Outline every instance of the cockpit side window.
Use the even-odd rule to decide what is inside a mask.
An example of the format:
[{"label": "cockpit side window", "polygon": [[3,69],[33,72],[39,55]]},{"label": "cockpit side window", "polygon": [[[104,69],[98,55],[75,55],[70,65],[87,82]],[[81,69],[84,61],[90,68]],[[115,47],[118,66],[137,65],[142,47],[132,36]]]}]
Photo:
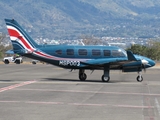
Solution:
[{"label": "cockpit side window", "polygon": [[74,55],[74,49],[68,49],[66,50],[67,54],[68,55]]}]

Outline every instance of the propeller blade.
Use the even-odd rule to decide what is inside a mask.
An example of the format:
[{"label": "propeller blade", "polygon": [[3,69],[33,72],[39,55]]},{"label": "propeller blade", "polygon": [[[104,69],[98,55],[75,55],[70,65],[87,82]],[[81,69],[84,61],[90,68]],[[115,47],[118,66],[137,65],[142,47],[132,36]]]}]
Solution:
[{"label": "propeller blade", "polygon": [[146,69],[144,64],[142,64],[142,68],[144,71],[145,73],[146,71]]},{"label": "propeller blade", "polygon": [[149,62],[147,60],[143,59],[141,60],[142,64],[142,68],[144,71],[145,73],[146,71],[145,64],[146,66]]}]

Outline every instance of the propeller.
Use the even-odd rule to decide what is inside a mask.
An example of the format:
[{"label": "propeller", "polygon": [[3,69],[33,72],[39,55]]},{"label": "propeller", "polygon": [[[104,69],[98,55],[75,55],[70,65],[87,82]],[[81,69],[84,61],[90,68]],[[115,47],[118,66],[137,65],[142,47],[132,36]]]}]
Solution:
[{"label": "propeller", "polygon": [[145,65],[150,65],[148,64],[149,62],[147,60],[143,59],[141,61],[142,65],[141,66],[143,67],[141,67],[144,71],[145,72],[146,72],[146,68]]},{"label": "propeller", "polygon": [[144,71],[145,73],[146,71],[146,69],[144,64],[142,64],[141,67]]}]

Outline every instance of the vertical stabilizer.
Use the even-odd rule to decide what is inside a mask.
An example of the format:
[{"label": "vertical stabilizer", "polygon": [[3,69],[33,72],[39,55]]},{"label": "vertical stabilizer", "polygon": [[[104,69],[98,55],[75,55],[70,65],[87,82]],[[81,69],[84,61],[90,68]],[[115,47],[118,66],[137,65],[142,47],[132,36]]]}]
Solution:
[{"label": "vertical stabilizer", "polygon": [[34,51],[37,46],[38,48],[38,45],[26,32],[18,23],[16,20],[12,19],[5,19],[6,24],[8,31],[8,32],[10,36],[11,41],[13,46],[13,49],[15,53],[21,53],[22,51],[26,53],[26,52],[30,52]]}]

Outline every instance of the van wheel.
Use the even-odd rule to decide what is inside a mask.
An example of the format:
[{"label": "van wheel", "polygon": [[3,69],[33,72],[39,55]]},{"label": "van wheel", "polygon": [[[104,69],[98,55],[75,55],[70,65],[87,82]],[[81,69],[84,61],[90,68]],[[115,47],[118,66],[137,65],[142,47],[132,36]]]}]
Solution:
[{"label": "van wheel", "polygon": [[20,60],[16,60],[15,62],[16,64],[20,64]]},{"label": "van wheel", "polygon": [[9,60],[5,60],[4,62],[5,64],[9,64]]},{"label": "van wheel", "polygon": [[32,64],[36,64],[36,61],[32,61]]}]

